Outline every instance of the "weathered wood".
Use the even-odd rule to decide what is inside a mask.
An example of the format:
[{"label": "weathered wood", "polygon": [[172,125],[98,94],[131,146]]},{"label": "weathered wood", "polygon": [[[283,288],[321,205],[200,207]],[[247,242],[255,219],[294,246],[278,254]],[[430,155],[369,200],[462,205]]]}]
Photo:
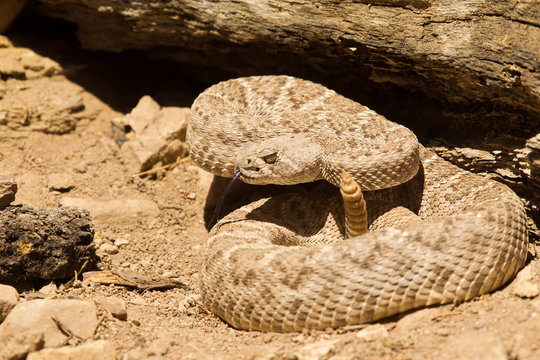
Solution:
[{"label": "weathered wood", "polygon": [[[343,1],[339,0],[315,1],[250,1],[246,0],[212,1],[189,0],[160,2],[154,1],[131,2],[108,0],[36,0],[32,8],[42,14],[60,17],[77,23],[79,39],[85,49],[116,51],[131,49],[147,50],[154,55],[205,66],[212,66],[236,74],[269,73],[289,73],[321,81],[338,88],[350,86],[348,94],[376,108],[389,108],[388,113],[393,119],[407,123],[427,137],[449,129],[469,135],[479,135],[489,131],[526,133],[530,137],[540,131],[540,2],[507,0],[488,1],[478,0]],[[414,95],[404,100],[389,99],[387,95],[400,89],[412,92],[421,91],[426,100]],[[415,116],[402,113],[418,110],[419,105],[431,107],[415,121]],[[414,102],[412,109],[403,110],[409,101]]]}]

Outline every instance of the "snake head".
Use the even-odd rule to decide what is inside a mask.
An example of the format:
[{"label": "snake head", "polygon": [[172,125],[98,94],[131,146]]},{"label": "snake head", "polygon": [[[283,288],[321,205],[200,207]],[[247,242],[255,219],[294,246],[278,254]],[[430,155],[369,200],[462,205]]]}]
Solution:
[{"label": "snake head", "polygon": [[283,135],[247,145],[241,149],[237,155],[236,161],[237,169],[241,172],[240,179],[245,182],[253,184],[270,184],[289,185],[320,180],[319,157],[322,150],[319,144],[313,141],[310,136],[303,134],[291,134],[289,135]]}]

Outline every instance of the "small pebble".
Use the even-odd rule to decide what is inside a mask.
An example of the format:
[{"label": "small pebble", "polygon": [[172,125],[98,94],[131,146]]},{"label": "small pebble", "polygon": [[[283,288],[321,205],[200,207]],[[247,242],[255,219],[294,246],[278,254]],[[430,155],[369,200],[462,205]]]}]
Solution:
[{"label": "small pebble", "polygon": [[114,242],[115,245],[117,246],[121,246],[129,244],[129,240],[128,240],[124,238],[119,238],[121,239],[116,239]]},{"label": "small pebble", "polygon": [[485,327],[485,324],[481,322],[474,322],[472,325],[473,328],[477,330],[479,330]]},{"label": "small pebble", "polygon": [[377,340],[383,339],[387,337],[388,336],[388,332],[384,326],[380,324],[373,324],[375,325],[370,325],[367,327],[359,331],[356,335],[357,338],[363,340],[367,342],[371,342]]},{"label": "small pebble", "polygon": [[538,284],[534,281],[535,275],[532,265],[528,265],[518,273],[514,282],[514,285],[512,289],[512,294],[519,297],[524,298],[533,298],[538,296],[539,294]]},{"label": "small pebble", "polygon": [[150,266],[152,264],[149,260],[145,259],[141,259],[139,262],[140,265],[145,266]]},{"label": "small pebble", "polygon": [[75,165],[73,169],[77,172],[83,174],[87,172],[88,170],[88,164],[87,164],[80,162]]},{"label": "small pebble", "polygon": [[329,358],[339,340],[336,339],[332,340],[320,341],[305,345],[300,348],[293,354],[294,358],[303,359],[316,359]]},{"label": "small pebble", "polygon": [[104,304],[110,311],[112,315],[116,318],[120,320],[127,320],[127,313],[126,302],[122,299],[115,297],[109,297],[105,299]]},{"label": "small pebble", "polygon": [[53,173],[48,176],[47,181],[49,190],[54,191],[63,192],[67,192],[74,188],[75,184],[73,183],[73,179],[71,175],[66,173],[65,174],[59,173]]},{"label": "small pebble", "polygon": [[446,337],[450,335],[450,331],[448,329],[444,328],[438,328],[440,329],[435,329],[433,332],[438,335],[441,336]]},{"label": "small pebble", "polygon": [[174,271],[164,271],[162,275],[162,277],[166,278],[170,278],[175,276],[176,275]]},{"label": "small pebble", "polygon": [[140,321],[136,320],[131,320],[131,323],[136,326],[140,327],[141,325]]},{"label": "small pebble", "polygon": [[99,247],[99,251],[110,254],[114,254],[118,253],[118,247],[112,244],[104,243]]},{"label": "small pebble", "polygon": [[45,294],[49,295],[53,295],[57,293],[58,289],[57,285],[53,282],[52,282],[48,284],[39,289],[39,292]]},{"label": "small pebble", "polygon": [[537,284],[527,280],[517,283],[514,287],[512,293],[517,296],[523,298],[533,298],[539,295],[539,289]]},{"label": "small pebble", "polygon": [[104,241],[102,240],[104,239],[98,236],[95,236],[93,240],[94,245],[97,247],[98,247],[102,245]]}]

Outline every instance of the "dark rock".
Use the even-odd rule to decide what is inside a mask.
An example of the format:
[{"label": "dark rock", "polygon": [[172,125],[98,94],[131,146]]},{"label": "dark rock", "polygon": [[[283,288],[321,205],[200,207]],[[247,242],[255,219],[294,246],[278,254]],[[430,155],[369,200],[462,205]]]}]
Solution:
[{"label": "dark rock", "polygon": [[29,206],[11,206],[0,212],[0,277],[0,281],[15,283],[28,280],[41,279],[63,279],[74,275],[74,271],[79,270],[84,263],[88,261],[86,268],[92,267],[97,260],[94,249],[90,246],[93,240],[94,232],[90,216],[88,211],[80,208],[66,208],[62,207],[52,210],[36,209]]}]

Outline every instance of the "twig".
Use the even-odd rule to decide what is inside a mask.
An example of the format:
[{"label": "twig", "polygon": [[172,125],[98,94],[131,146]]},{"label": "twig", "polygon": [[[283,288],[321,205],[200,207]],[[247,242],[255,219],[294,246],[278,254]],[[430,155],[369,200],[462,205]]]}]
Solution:
[{"label": "twig", "polygon": [[159,171],[164,170],[182,163],[187,161],[191,158],[188,156],[186,157],[178,160],[172,163],[164,165],[160,167],[151,169],[143,172],[138,173],[133,175],[133,177],[138,177],[158,172]]},{"label": "twig", "polygon": [[452,316],[456,316],[461,315],[461,313],[456,311],[452,311],[448,312],[440,313],[434,315],[430,317],[430,320],[435,320],[446,317]]},{"label": "twig", "polygon": [[54,316],[50,316],[51,319],[55,324],[59,331],[63,333],[67,338],[64,342],[64,344],[68,344],[67,343],[70,339],[75,338],[80,341],[84,340],[83,339],[77,335],[73,334],[73,332],[67,328]]},{"label": "twig", "polygon": [[74,275],[75,276],[63,285],[66,287],[67,287],[73,283],[74,281],[78,279],[78,275],[82,273],[88,264],[89,260],[88,258],[81,266],[79,270],[80,271],[75,270]]},{"label": "twig", "polygon": [[92,333],[92,338],[94,337],[96,333],[98,328],[106,317],[107,315],[105,312],[98,320],[98,321],[94,327]]}]

